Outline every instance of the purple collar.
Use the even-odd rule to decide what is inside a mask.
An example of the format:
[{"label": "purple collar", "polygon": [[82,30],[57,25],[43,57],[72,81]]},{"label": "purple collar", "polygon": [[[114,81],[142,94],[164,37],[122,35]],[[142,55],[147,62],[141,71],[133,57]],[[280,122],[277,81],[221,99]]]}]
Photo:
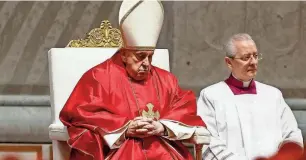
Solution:
[{"label": "purple collar", "polygon": [[234,95],[249,94],[257,94],[255,82],[253,79],[250,81],[248,86],[243,86],[245,85],[243,84],[247,82],[243,82],[237,79],[231,74],[229,78],[225,80],[225,83],[229,86],[232,91]]}]

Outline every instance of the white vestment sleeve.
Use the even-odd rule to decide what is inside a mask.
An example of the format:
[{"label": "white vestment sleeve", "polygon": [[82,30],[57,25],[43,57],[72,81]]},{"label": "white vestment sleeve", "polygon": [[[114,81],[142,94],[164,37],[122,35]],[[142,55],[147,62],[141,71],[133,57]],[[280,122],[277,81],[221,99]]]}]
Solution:
[{"label": "white vestment sleeve", "polygon": [[126,140],[125,138],[125,134],[124,134],[128,127],[128,124],[131,122],[129,122],[126,124],[121,128],[113,132],[109,133],[105,133],[105,136],[104,134],[103,138],[106,142],[107,144],[110,148],[111,149],[115,149],[120,147],[122,143]]},{"label": "white vestment sleeve", "polygon": [[[213,106],[213,101],[208,98],[208,95],[206,95],[205,90],[202,90],[199,98],[197,102],[197,114],[202,118],[211,134],[211,139],[210,143],[208,147],[203,149],[203,159],[208,160],[247,160],[249,159],[245,155],[241,155],[237,153],[232,152],[227,148],[225,140],[222,140],[219,135],[220,135],[220,132],[224,132],[219,128],[218,129],[217,120],[214,104]],[[226,128],[221,128],[224,129]]]},{"label": "white vestment sleeve", "polygon": [[294,142],[298,144],[302,147],[303,147],[303,140],[301,131],[298,127],[297,122],[292,111],[288,105],[286,103],[281,93],[280,94],[280,104],[279,106],[281,110],[280,115],[282,130],[283,143],[290,142]]},{"label": "white vestment sleeve", "polygon": [[160,120],[160,123],[162,123],[167,131],[168,135],[166,136],[162,136],[170,140],[182,140],[192,138],[190,137],[194,134],[196,127],[186,126],[182,124],[178,123],[180,122],[176,122],[169,120]]}]

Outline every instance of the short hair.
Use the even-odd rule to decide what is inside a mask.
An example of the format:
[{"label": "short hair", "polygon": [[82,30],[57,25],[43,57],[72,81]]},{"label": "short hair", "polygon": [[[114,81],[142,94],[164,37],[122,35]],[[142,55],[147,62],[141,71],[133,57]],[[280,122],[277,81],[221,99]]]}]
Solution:
[{"label": "short hair", "polygon": [[250,41],[254,42],[255,46],[256,45],[254,41],[250,35],[246,33],[240,33],[236,34],[230,37],[226,43],[224,45],[224,50],[227,58],[228,57],[233,58],[235,56],[236,52],[236,48],[234,44],[234,42],[239,41]]}]

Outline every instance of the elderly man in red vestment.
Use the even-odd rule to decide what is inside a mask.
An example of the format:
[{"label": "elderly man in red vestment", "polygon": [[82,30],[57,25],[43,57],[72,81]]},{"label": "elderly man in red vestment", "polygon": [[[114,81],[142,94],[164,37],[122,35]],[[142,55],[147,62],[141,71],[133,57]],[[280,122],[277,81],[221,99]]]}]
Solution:
[{"label": "elderly man in red vestment", "polygon": [[152,58],[154,51],[160,32],[164,16],[164,11],[161,2],[150,0],[140,1],[134,0],[122,1],[119,16],[120,28],[123,34],[124,46],[111,58],[87,71],[81,78],[77,84],[65,105],[60,114],[60,119],[67,128],[70,138],[68,142],[71,149],[70,159],[92,159],[96,160],[109,159],[143,160],[156,159],[173,159],[180,160],[193,159],[187,148],[181,144],[181,140],[188,139],[194,134],[197,127],[205,127],[205,124],[200,117],[196,115],[196,99],[193,92],[181,90],[174,75],[166,71],[151,65]]}]

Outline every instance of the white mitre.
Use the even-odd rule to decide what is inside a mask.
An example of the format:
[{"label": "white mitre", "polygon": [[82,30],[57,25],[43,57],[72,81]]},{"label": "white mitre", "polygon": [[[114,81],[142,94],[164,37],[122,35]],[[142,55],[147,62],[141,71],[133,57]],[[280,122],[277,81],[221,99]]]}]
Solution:
[{"label": "white mitre", "polygon": [[164,10],[161,2],[157,0],[123,0],[120,8],[119,15],[119,23],[124,45],[123,47],[129,49],[147,49],[151,50],[155,49],[160,33],[163,24],[164,14]]}]

